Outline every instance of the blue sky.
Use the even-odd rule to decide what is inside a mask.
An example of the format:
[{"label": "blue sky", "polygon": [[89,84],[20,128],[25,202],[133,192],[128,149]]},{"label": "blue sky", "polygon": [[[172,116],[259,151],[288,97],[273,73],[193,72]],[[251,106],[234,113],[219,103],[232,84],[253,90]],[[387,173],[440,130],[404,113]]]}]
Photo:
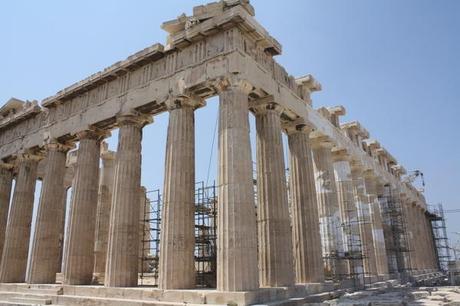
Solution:
[{"label": "blue sky", "polygon": [[[347,109],[347,115],[343,121],[358,120],[409,170],[419,169],[424,172],[427,185],[425,195],[430,203],[444,202],[445,209],[460,208],[460,152],[458,119],[460,115],[460,1],[410,0],[355,0],[351,1],[333,0],[253,0],[257,19],[283,46],[283,54],[277,59],[295,76],[311,73],[323,84],[323,91],[314,95],[314,107],[343,104]],[[184,12],[190,14],[193,6],[205,1],[165,1],[60,1],[56,0],[36,1],[17,0],[0,2],[0,104],[12,97],[40,100],[77,81],[155,42],[165,43],[166,34],[159,27],[162,22],[174,18]],[[143,183],[148,189],[161,188],[163,176],[164,146],[166,137],[167,113],[155,118],[155,122],[144,130],[143,167]],[[207,107],[197,111],[197,180],[205,180],[207,175],[217,108],[215,99],[208,102]],[[449,232],[460,231],[459,214],[448,214]],[[215,147],[211,160],[210,179],[215,179]],[[116,137],[109,139],[112,148],[116,148]],[[460,238],[451,234],[453,240]]]}]

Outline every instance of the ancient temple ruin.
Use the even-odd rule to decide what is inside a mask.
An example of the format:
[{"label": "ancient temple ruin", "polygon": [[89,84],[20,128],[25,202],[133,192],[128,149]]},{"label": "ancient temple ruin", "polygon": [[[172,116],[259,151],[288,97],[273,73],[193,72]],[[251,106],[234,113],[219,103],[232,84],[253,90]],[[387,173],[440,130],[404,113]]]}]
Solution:
[{"label": "ancient temple ruin", "polygon": [[[13,293],[45,288],[44,298],[61,305],[87,304],[118,305],[154,305],[164,303],[225,304],[250,304],[277,301],[306,301],[310,295],[343,287],[360,287],[391,279],[405,281],[413,276],[435,274],[439,269],[427,204],[422,193],[402,179],[406,169],[357,121],[342,124],[339,118],[347,112],[343,106],[315,109],[310,95],[322,87],[311,74],[295,78],[274,60],[283,48],[255,19],[255,10],[247,0],[224,0],[193,8],[193,16],[182,15],[161,25],[168,34],[167,45],[155,44],[39,102],[10,99],[0,110],[0,291]],[[206,106],[205,99],[219,96],[218,141],[218,180],[213,198],[215,208],[200,206],[196,201],[194,111]],[[154,217],[160,220],[157,239],[148,238],[152,216],[159,206],[153,206],[141,183],[142,127],[154,123],[155,115],[169,112],[164,182],[161,192],[161,212]],[[197,237],[210,230],[203,226],[197,231],[197,209],[207,209],[215,235],[211,248],[202,252],[207,271],[215,273],[206,290],[197,290]],[[257,138],[257,174],[254,179],[249,132],[249,114],[255,115]],[[43,181],[29,258],[29,247],[35,186],[38,179]],[[113,129],[119,129],[117,152],[108,151],[103,142]],[[152,273],[155,264],[155,281],[138,289],[141,273]],[[289,164],[284,163],[283,133],[288,136]],[[71,193],[71,203],[65,225],[66,192]],[[151,251],[153,244],[160,250],[156,259]]]}]

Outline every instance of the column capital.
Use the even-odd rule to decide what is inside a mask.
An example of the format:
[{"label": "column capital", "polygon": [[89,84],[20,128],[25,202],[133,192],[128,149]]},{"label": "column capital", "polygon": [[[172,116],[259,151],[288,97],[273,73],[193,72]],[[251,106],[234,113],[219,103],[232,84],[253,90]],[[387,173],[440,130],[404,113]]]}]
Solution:
[{"label": "column capital", "polygon": [[12,170],[14,168],[14,164],[2,161],[0,161],[0,170],[4,170],[2,169],[8,170]]},{"label": "column capital", "polygon": [[88,129],[81,131],[77,132],[76,135],[78,140],[89,139],[100,141],[105,138],[110,136],[112,134],[108,131],[104,130],[93,127],[88,127]]},{"label": "column capital", "polygon": [[310,133],[310,138],[312,146],[314,149],[321,148],[327,148],[331,150],[334,146],[335,145],[332,140],[329,136],[325,135],[318,131],[317,131]]},{"label": "column capital", "polygon": [[131,110],[131,111],[117,115],[116,120],[118,127],[129,125],[135,125],[142,128],[143,127],[148,124],[153,122],[153,117],[150,115],[145,115],[133,110]]},{"label": "column capital", "polygon": [[308,136],[314,129],[314,127],[303,118],[298,118],[293,121],[285,122],[282,123],[282,127],[288,136],[289,135],[297,133],[302,133]]},{"label": "column capital", "polygon": [[351,158],[350,161],[350,165],[351,171],[356,173],[361,174],[364,172],[364,167],[362,163],[358,160]]},{"label": "column capital", "polygon": [[258,99],[251,102],[249,106],[252,111],[257,115],[261,115],[265,114],[269,111],[273,111],[277,113],[280,116],[284,108],[275,101],[273,96],[270,95],[263,98]]},{"label": "column capital", "polygon": [[230,77],[225,77],[219,79],[212,83],[212,86],[217,93],[220,93],[224,91],[230,90],[231,88],[236,89],[242,91],[248,95],[254,88],[254,86],[246,80]]},{"label": "column capital", "polygon": [[17,156],[17,162],[27,161],[28,160],[37,161],[37,162],[43,159],[45,157],[44,156],[43,152],[37,149],[25,149],[27,150],[22,150]]},{"label": "column capital", "polygon": [[66,153],[70,150],[75,148],[76,147],[74,143],[68,142],[62,142],[55,139],[52,139],[47,141],[46,142],[44,146],[44,147],[46,151],[57,151],[61,152]]},{"label": "column capital", "polygon": [[206,105],[206,101],[200,97],[199,96],[191,95],[181,95],[177,96],[172,96],[167,99],[165,103],[168,111],[184,107],[190,107],[194,109],[195,110]]},{"label": "column capital", "polygon": [[351,159],[351,157],[348,152],[346,148],[339,147],[335,146],[337,147],[333,147],[331,151],[332,153],[332,158],[334,162],[339,161],[350,161]]}]

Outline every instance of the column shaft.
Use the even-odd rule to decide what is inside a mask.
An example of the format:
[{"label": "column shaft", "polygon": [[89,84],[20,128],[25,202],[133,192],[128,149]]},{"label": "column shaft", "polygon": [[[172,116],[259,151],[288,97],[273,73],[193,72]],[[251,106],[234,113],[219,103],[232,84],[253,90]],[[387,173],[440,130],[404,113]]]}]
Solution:
[{"label": "column shaft", "polygon": [[288,286],[294,283],[293,263],[292,234],[290,224],[289,209],[287,199],[287,192],[284,157],[281,132],[280,113],[276,110],[267,108],[272,106],[264,104],[256,114],[257,144],[257,190],[258,208],[257,213],[259,249],[259,270],[260,286],[265,287],[273,287]]},{"label": "column shaft", "polygon": [[222,291],[244,291],[258,288],[257,242],[255,205],[254,200],[254,188],[252,174],[252,160],[249,133],[248,104],[248,95],[242,88],[235,86],[226,87],[220,94],[219,113],[219,185],[217,251],[217,290]]},{"label": "column shaft", "polygon": [[42,185],[40,200],[37,212],[34,239],[32,246],[30,265],[27,279],[28,283],[55,283],[58,270],[58,263],[60,255],[59,240],[62,233],[62,223],[64,207],[63,202],[65,190],[64,187],[64,181],[67,149],[58,143],[48,144],[45,173]]},{"label": "column shaft", "polygon": [[337,255],[343,246],[342,241],[342,236],[340,216],[340,209],[338,205],[338,201],[331,152],[332,144],[327,142],[321,142],[315,139],[313,150],[313,159],[319,215],[321,236],[322,240],[323,255],[325,258],[325,272],[329,277],[333,276],[337,276],[345,274],[345,266],[338,260]]},{"label": "column shaft", "polygon": [[113,191],[114,171],[114,162],[115,156],[114,152],[106,151],[101,154],[102,165],[99,185],[96,224],[95,241],[94,258],[95,256],[94,267],[94,277],[93,282],[99,283],[104,281],[106,264],[109,226]]},{"label": "column shaft", "polygon": [[292,239],[293,243],[295,276],[296,283],[319,283],[324,281],[324,266],[321,248],[321,239],[319,225],[318,208],[316,195],[311,147],[309,141],[309,132],[295,131],[288,134],[288,139],[290,154],[290,191],[291,197],[292,229]]},{"label": "column shaft", "polygon": [[195,157],[194,110],[190,104],[170,108],[169,115],[168,136],[166,150],[164,187],[160,244],[159,283],[159,289],[189,289],[195,287],[195,261],[194,257],[195,241]]},{"label": "column shaft", "polygon": [[37,169],[38,161],[36,157],[26,155],[19,157],[18,173],[14,190],[13,199],[11,204],[6,232],[2,259],[0,268],[0,283],[20,283],[25,281],[32,218]]},{"label": "column shaft", "polygon": [[4,164],[0,164],[0,261],[1,263],[1,258],[3,251],[3,247],[5,240],[5,234],[7,226],[8,214],[12,185],[13,177],[13,173],[11,169]]},{"label": "column shaft", "polygon": [[94,262],[95,221],[96,217],[99,170],[100,145],[101,135],[93,131],[86,131],[79,134],[80,142],[78,151],[75,175],[72,188],[72,199],[70,211],[69,229],[64,268],[64,283],[70,285],[79,285],[90,284],[92,279]]},{"label": "column shaft", "polygon": [[383,228],[381,214],[377,192],[377,184],[376,177],[369,175],[365,175],[365,181],[366,191],[370,210],[372,229],[373,240],[375,255],[376,262],[377,274],[382,275],[388,275],[388,264],[386,251],[385,246],[385,241],[383,232]]},{"label": "column shaft", "polygon": [[109,236],[107,254],[106,273],[104,282],[106,287],[126,287],[137,286],[138,280],[139,234],[139,219],[141,184],[141,154],[142,128],[145,122],[139,118],[134,116],[124,116],[119,119],[119,130],[118,147],[115,162],[115,170],[112,205],[110,217]]},{"label": "column shaft", "polygon": [[353,192],[358,212],[359,224],[359,228],[361,240],[363,257],[363,268],[366,275],[371,276],[377,275],[377,271],[373,239],[371,217],[370,207],[366,193],[366,189],[364,179],[362,175],[362,170],[359,168],[352,168]]}]

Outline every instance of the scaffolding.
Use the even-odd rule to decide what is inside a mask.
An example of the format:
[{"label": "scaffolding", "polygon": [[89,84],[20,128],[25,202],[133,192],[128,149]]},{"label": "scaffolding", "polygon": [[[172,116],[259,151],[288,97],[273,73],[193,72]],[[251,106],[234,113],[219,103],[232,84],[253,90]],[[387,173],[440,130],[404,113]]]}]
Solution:
[{"label": "scaffolding", "polygon": [[[216,284],[216,244],[217,188],[215,182],[208,186],[203,182],[197,182],[195,190],[195,249],[194,254],[195,258],[196,280],[197,287],[202,288],[215,288]],[[160,234],[162,211],[162,196],[159,189],[151,191],[147,191],[147,200],[144,209],[144,217],[141,221],[144,229],[142,239],[141,266],[147,268],[140,271],[140,285],[158,286],[160,246]]]},{"label": "scaffolding", "polygon": [[433,239],[435,244],[435,249],[438,262],[438,267],[441,271],[446,272],[448,271],[448,264],[451,258],[450,253],[450,248],[448,238],[447,236],[446,221],[442,204],[438,204],[438,205],[432,208],[428,211],[427,215],[431,223]]},{"label": "scaffolding", "polygon": [[407,232],[405,218],[406,218],[399,195],[394,195],[389,187],[385,196],[380,197],[381,208],[382,212],[383,222],[387,229],[388,237],[387,235],[385,241],[389,263],[389,273],[392,274],[398,273],[402,275],[407,275],[411,270],[411,261],[410,250],[408,242]]}]

